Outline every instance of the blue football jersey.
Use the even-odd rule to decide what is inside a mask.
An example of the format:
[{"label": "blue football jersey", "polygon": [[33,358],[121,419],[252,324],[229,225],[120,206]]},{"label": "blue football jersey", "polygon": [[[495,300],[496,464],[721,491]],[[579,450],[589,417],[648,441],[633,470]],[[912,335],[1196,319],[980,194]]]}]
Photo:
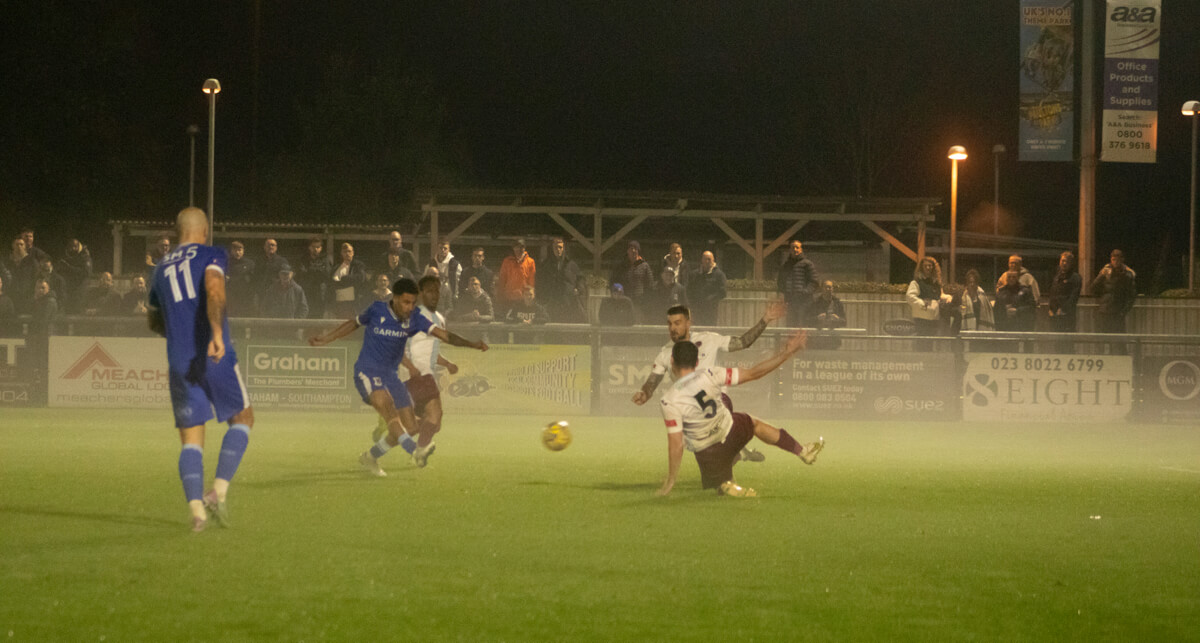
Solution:
[{"label": "blue football jersey", "polygon": [[431,322],[414,309],[407,320],[401,321],[392,310],[388,302],[378,301],[373,303],[355,319],[364,330],[364,339],[355,367],[358,371],[396,371],[403,357],[408,339],[417,334],[428,331],[431,327]]},{"label": "blue football jersey", "polygon": [[[213,339],[207,315],[207,294],[205,288],[205,272],[211,268],[219,270],[224,277],[228,257],[224,248],[197,244],[187,244],[176,248],[163,257],[156,269],[149,295],[149,304],[161,311],[165,324],[169,365],[175,371],[186,372],[197,357],[206,358],[208,343]],[[227,359],[236,359],[227,318],[222,320]]]}]

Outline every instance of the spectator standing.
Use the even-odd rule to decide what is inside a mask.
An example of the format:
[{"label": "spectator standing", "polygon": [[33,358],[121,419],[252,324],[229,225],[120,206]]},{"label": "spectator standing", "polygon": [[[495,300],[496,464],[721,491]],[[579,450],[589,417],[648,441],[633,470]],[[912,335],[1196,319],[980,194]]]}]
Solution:
[{"label": "spectator standing", "polygon": [[83,314],[90,316],[116,316],[122,313],[122,298],[114,289],[114,280],[112,274],[108,272],[103,272],[98,279],[97,285],[92,287],[80,298],[83,302]]},{"label": "spectator standing", "polygon": [[294,279],[294,271],[285,263],[280,269],[277,280],[264,291],[261,299],[260,314],[263,317],[279,319],[306,319],[310,310],[306,295],[303,289]]},{"label": "spectator standing", "polygon": [[1091,285],[1092,294],[1099,297],[1096,328],[1097,332],[1106,333],[1126,333],[1126,318],[1133,306],[1136,296],[1136,273],[1124,263],[1123,251],[1115,248],[1110,255],[1110,262],[1103,267]]},{"label": "spectator standing", "polygon": [[49,254],[34,245],[35,234],[32,228],[26,227],[21,230],[20,237],[24,242],[27,253],[32,256],[35,264],[40,264],[42,261],[50,258]]},{"label": "spectator standing", "polygon": [[682,246],[678,243],[671,243],[668,252],[663,259],[662,270],[668,270],[673,274],[674,282],[682,286],[686,289],[688,282],[689,274],[692,270],[691,264],[684,260]]},{"label": "spectator standing", "polygon": [[964,288],[961,298],[961,308],[962,330],[975,331],[973,330],[988,331],[995,330],[993,311],[993,306],[987,294],[979,284],[981,277],[978,271],[971,268],[966,274]]},{"label": "spectator standing", "polygon": [[[438,249],[434,261],[443,285],[442,293],[443,297],[439,302],[439,308],[444,314],[449,312],[458,296],[462,269],[460,261],[452,254],[449,241],[444,238],[439,241]],[[447,293],[451,296],[448,300],[443,296]]]},{"label": "spectator standing", "polygon": [[1008,272],[1002,274],[998,280],[997,285],[997,290],[1003,285],[1009,272],[1016,271],[1022,284],[1028,287],[1030,290],[1035,302],[1040,302],[1040,288],[1038,282],[1034,277],[1027,269],[1023,267],[1023,259],[1018,255],[1011,255],[1008,261]]},{"label": "spectator standing", "polygon": [[68,291],[66,281],[63,277],[55,272],[52,260],[47,256],[41,262],[37,273],[34,279],[44,279],[49,285],[55,297],[59,302],[59,312],[63,312],[62,307],[66,301],[68,296]]},{"label": "spectator standing", "polygon": [[28,253],[23,237],[16,237],[11,244],[11,251],[7,258],[7,272],[9,273],[11,282],[9,291],[18,312],[24,312],[28,308],[32,298],[34,281],[38,266],[32,255]]},{"label": "spectator standing", "polygon": [[923,257],[915,270],[913,279],[910,283],[906,292],[906,300],[912,312],[917,336],[937,336],[941,334],[940,309],[943,304],[950,302],[950,297],[943,293],[940,267],[933,257]]},{"label": "spectator standing", "polygon": [[781,267],[777,276],[777,291],[782,294],[787,307],[787,326],[798,327],[803,325],[806,318],[806,310],[819,288],[814,263],[804,255],[801,240],[792,240],[790,244],[790,252]]},{"label": "spectator standing", "polygon": [[456,309],[456,319],[463,321],[490,322],[494,320],[494,312],[492,300],[486,291],[484,291],[478,277],[471,276],[468,282],[459,306]]},{"label": "spectator standing", "polygon": [[550,321],[550,317],[543,305],[536,300],[535,289],[531,286],[525,286],[522,292],[522,300],[509,309],[505,320],[510,323],[529,325],[543,324]]},{"label": "spectator standing", "polygon": [[536,276],[536,264],[532,257],[527,253],[524,239],[517,238],[513,243],[511,256],[505,258],[502,264],[497,282],[497,299],[493,302],[498,304],[497,314],[506,314],[509,309],[523,298],[523,290],[525,286],[535,286]]},{"label": "spectator standing", "polygon": [[651,295],[655,282],[654,271],[642,257],[640,243],[634,239],[627,244],[625,257],[613,271],[610,283],[618,283],[622,284],[624,292],[634,304],[642,318],[650,318],[655,311],[646,310],[656,303]]},{"label": "spectator standing", "polygon": [[343,242],[340,247],[340,262],[334,266],[331,276],[331,289],[330,302],[327,310],[336,318],[348,318],[358,313],[357,306],[359,292],[367,287],[368,281],[365,265],[355,257],[354,247],[349,243]]},{"label": "spectator standing", "polygon": [[157,266],[165,255],[169,253],[171,247],[169,235],[165,233],[160,233],[153,241],[147,251],[143,268],[143,274],[148,281],[153,279],[155,270]]},{"label": "spectator standing", "polygon": [[372,303],[379,301],[386,302],[390,301],[393,295],[390,287],[392,283],[387,275],[383,273],[378,273],[374,278],[374,289],[370,291],[364,301],[360,303],[359,308],[364,309]]},{"label": "spectator standing", "polygon": [[630,327],[636,324],[638,317],[633,302],[624,293],[622,284],[617,283],[610,286],[610,297],[603,299],[600,303],[598,313],[598,321],[601,326],[618,327]]},{"label": "spectator standing", "polygon": [[842,328],[846,326],[846,317],[843,304],[835,294],[835,286],[831,280],[826,280],[821,285],[821,289],[806,308],[806,317],[802,326],[813,328],[822,329]]},{"label": "spectator standing", "polygon": [[1077,304],[1081,292],[1082,280],[1076,268],[1076,259],[1073,253],[1065,252],[1060,255],[1058,269],[1052,281],[1048,299],[1048,314],[1050,318],[1052,332],[1075,332],[1077,328]]},{"label": "spectator standing", "polygon": [[286,266],[290,272],[290,264],[284,257],[278,254],[278,245],[275,239],[268,238],[264,241],[263,254],[256,263],[254,282],[255,295],[261,306],[261,300],[266,291],[272,288],[278,282],[280,273]]},{"label": "spectator standing", "polygon": [[586,294],[586,286],[581,283],[581,274],[578,265],[566,255],[564,239],[555,236],[550,243],[551,256],[542,262],[537,286],[538,300],[543,303],[552,319],[557,322],[580,323],[586,319],[580,296],[580,287]]},{"label": "spectator standing", "polygon": [[122,307],[123,314],[130,315],[144,315],[148,312],[149,306],[148,298],[149,294],[145,278],[139,275],[132,278],[132,287],[130,291],[125,294],[122,300]]},{"label": "spectator standing", "polygon": [[715,257],[711,251],[706,251],[701,254],[700,269],[689,277],[689,284],[687,288],[687,298],[690,303],[692,318],[697,325],[717,325],[719,302],[727,296],[727,280],[725,275],[715,262]]},{"label": "spectator standing", "polygon": [[[227,309],[229,317],[241,317],[253,315],[255,311],[255,303],[253,282],[256,269],[255,261],[245,256],[245,248],[243,243],[239,241],[233,241],[230,245],[230,254],[226,272]],[[148,284],[151,279],[144,279]]]},{"label": "spectator standing", "polygon": [[1021,281],[1020,274],[1017,270],[1010,270],[1003,279],[1003,285],[997,290],[994,308],[994,314],[997,331],[1028,332],[1035,330],[1037,300],[1033,297],[1032,289],[1028,284]]},{"label": "spectator standing", "polygon": [[92,277],[93,266],[89,250],[77,239],[73,238],[68,240],[67,247],[63,257],[58,264],[59,272],[66,282],[68,300],[65,304],[78,310],[83,301],[84,284]]},{"label": "spectator standing", "polygon": [[308,318],[319,319],[324,317],[325,305],[328,294],[330,274],[333,268],[332,261],[327,254],[323,252],[324,240],[318,236],[314,236],[309,239],[305,257],[297,264],[294,278],[303,290],[309,306]]},{"label": "spectator standing", "polygon": [[0,275],[0,337],[6,337],[16,334],[17,317],[16,308],[12,298],[5,291],[5,287],[6,283]]},{"label": "spectator standing", "polygon": [[485,264],[485,250],[481,247],[476,247],[472,252],[470,265],[464,268],[460,277],[459,292],[465,292],[472,278],[477,278],[485,293],[489,294],[489,299],[494,299],[495,275]]},{"label": "spectator standing", "polygon": [[30,333],[44,337],[50,335],[53,331],[59,312],[57,300],[49,284],[45,279],[39,278],[34,281],[33,302],[31,310],[32,317],[30,327]]},{"label": "spectator standing", "polygon": [[665,311],[674,306],[688,306],[688,301],[684,285],[678,281],[678,273],[669,267],[663,267],[659,277],[659,282],[653,296],[656,300],[655,309]]},{"label": "spectator standing", "polygon": [[401,232],[394,230],[389,233],[388,240],[388,249],[380,257],[375,267],[377,271],[381,270],[388,266],[388,254],[396,254],[399,258],[399,265],[408,271],[410,275],[416,275],[418,271],[416,259],[412,252],[404,248],[402,244],[403,240]]}]

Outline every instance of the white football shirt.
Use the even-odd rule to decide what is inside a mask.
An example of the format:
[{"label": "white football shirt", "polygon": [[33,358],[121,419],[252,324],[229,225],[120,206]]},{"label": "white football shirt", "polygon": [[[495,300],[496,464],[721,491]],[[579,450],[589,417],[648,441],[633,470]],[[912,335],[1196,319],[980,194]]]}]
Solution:
[{"label": "white football shirt", "polygon": [[[698,348],[698,357],[697,370],[707,369],[716,367],[717,351],[727,351],[732,337],[705,331],[692,331],[689,338]],[[655,359],[652,369],[652,374],[663,375],[671,373],[671,355],[675,341],[668,341]]]},{"label": "white football shirt", "polygon": [[[409,339],[406,348],[406,355],[422,375],[427,375],[435,373],[441,340],[426,333],[422,332]],[[441,313],[431,310],[420,304],[415,311],[430,321],[432,326],[445,329],[445,320]]]},{"label": "white football shirt", "polygon": [[680,378],[672,384],[661,400],[661,409],[668,434],[682,432],[687,449],[694,452],[723,441],[732,427],[733,421],[731,414],[721,401],[722,388],[739,384],[739,368],[718,368],[699,369]]}]

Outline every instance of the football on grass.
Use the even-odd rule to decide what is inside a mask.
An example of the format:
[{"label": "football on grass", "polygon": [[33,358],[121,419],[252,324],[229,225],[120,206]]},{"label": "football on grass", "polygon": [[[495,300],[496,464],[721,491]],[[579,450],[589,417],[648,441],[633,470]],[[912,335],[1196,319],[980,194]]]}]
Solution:
[{"label": "football on grass", "polygon": [[572,438],[568,423],[564,421],[560,421],[547,425],[542,432],[542,442],[545,447],[552,451],[560,451],[566,448],[571,442]]}]

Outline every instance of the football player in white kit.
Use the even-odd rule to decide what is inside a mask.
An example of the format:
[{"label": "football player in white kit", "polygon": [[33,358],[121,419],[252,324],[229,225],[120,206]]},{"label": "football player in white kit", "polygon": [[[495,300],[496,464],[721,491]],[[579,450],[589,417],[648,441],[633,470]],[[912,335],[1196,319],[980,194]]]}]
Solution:
[{"label": "football player in white kit", "polygon": [[[413,453],[414,464],[423,468],[437,447],[431,438],[440,430],[443,413],[438,383],[436,377],[436,366],[445,367],[451,375],[458,373],[458,366],[440,354],[441,341],[426,333],[419,333],[409,340],[401,363],[408,371],[409,377],[406,384],[413,401],[413,411],[418,417],[416,449]],[[418,280],[419,304],[414,313],[426,317],[434,327],[446,329],[445,317],[437,311],[441,293],[440,279],[436,276],[428,275]],[[373,438],[377,441],[386,429],[385,425],[376,428]]]},{"label": "football player in white kit", "polygon": [[[692,331],[690,313],[686,306],[673,306],[666,311],[670,340],[660,351],[654,362],[651,372],[643,386],[633,396],[632,401],[640,406],[650,399],[665,375],[671,371],[670,362],[673,344],[684,341],[691,341],[699,348],[698,368],[711,368],[716,366],[717,351],[735,352],[750,347],[764,331],[768,324],[783,317],[787,307],[780,302],[771,302],[760,321],[740,336],[734,337],[706,331]],[[754,462],[764,461],[766,456],[748,447],[740,456],[744,459]],[[732,412],[733,408],[730,398],[722,391],[718,400]]]},{"label": "football player in white kit", "polygon": [[737,485],[733,478],[733,467],[745,445],[754,437],[797,455],[805,464],[813,464],[824,445],[824,440],[801,444],[786,431],[745,413],[732,413],[718,399],[724,388],[749,382],[765,376],[806,346],[807,331],[801,330],[792,336],[779,353],[747,369],[698,367],[699,347],[690,341],[676,342],[672,348],[671,366],[675,381],[662,397],[661,408],[668,435],[669,474],[656,494],[663,496],[669,494],[676,482],[684,448],[694,452],[704,489],[717,489],[719,494],[742,497],[756,496],[755,490]]}]

